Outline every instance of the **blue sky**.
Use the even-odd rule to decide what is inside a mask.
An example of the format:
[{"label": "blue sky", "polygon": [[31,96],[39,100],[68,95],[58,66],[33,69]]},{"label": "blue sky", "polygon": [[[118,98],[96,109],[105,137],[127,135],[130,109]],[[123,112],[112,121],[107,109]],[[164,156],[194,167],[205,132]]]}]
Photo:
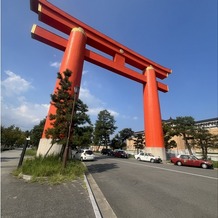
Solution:
[{"label": "blue sky", "polygon": [[[206,119],[218,117],[217,74],[217,0],[112,0],[108,1],[96,0],[50,0],[50,2],[90,26],[138,53],[164,66],[173,70],[172,74],[162,82],[169,86],[169,93],[159,93],[161,107],[162,119],[176,118],[178,116],[192,116],[196,121]],[[1,124],[7,126],[14,124],[24,130],[29,130],[47,115],[50,99],[50,95],[53,91],[63,52],[55,49],[31,38],[30,30],[34,23],[49,29],[46,25],[40,22],[36,14],[30,10],[29,1],[2,0],[1,5]],[[118,132],[124,128],[130,128],[134,131],[144,130],[143,116],[142,85],[92,64],[84,62],[82,84],[79,97],[89,106],[89,114],[94,125],[99,111],[106,109],[115,117]]]}]

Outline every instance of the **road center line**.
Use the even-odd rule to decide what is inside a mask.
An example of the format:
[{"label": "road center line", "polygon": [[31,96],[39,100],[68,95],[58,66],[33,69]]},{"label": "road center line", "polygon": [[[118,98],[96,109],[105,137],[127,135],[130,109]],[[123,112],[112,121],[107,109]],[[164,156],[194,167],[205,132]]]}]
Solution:
[{"label": "road center line", "polygon": [[139,165],[141,166],[153,168],[159,169],[172,172],[184,174],[189,175],[200,177],[205,178],[216,180],[218,180],[218,178],[207,176],[202,175],[198,174],[191,173],[179,171],[170,169],[167,169],[160,167],[145,165],[144,165],[137,163],[128,162],[120,160],[116,160],[118,161],[129,164]]}]

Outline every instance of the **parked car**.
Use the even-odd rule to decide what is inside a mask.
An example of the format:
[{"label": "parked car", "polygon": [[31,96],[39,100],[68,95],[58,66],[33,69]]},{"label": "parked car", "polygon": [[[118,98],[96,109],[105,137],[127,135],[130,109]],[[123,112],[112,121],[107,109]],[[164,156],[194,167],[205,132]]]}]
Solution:
[{"label": "parked car", "polygon": [[115,150],[114,153],[114,157],[123,158],[128,158],[128,153],[124,152],[126,151],[120,150]]},{"label": "parked car", "polygon": [[182,154],[180,155],[175,156],[177,157],[173,157],[170,159],[172,163],[176,164],[174,165],[182,166],[186,166],[201,167],[205,169],[209,168],[213,168],[213,162],[208,160],[199,159],[193,155]]},{"label": "parked car", "polygon": [[88,160],[95,160],[95,156],[92,150],[86,149],[82,149],[78,151],[77,151],[74,156],[75,158],[75,159],[83,161]]},{"label": "parked car", "polygon": [[110,156],[114,156],[114,151],[112,150],[110,150],[107,155]]},{"label": "parked car", "polygon": [[140,161],[147,161],[153,163],[161,163],[162,161],[162,159],[158,156],[154,156],[154,155],[150,153],[140,152],[140,153],[135,155],[135,159],[139,160]]},{"label": "parked car", "polygon": [[101,154],[104,155],[109,155],[111,151],[111,149],[104,148],[101,150]]}]

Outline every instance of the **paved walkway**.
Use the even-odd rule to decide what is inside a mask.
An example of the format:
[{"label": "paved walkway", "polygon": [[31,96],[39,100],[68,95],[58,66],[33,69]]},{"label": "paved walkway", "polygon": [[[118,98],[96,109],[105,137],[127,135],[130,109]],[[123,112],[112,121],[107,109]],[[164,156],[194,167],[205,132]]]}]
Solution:
[{"label": "paved walkway", "polygon": [[93,207],[92,201],[89,194],[87,186],[84,180],[79,180],[59,185],[51,185],[35,183],[30,183],[26,182],[22,179],[17,179],[11,175],[12,170],[16,168],[19,161],[21,150],[9,150],[1,153],[1,217],[4,218],[54,218],[62,218],[60,217],[69,218],[67,217],[76,218],[92,218],[97,217]]}]

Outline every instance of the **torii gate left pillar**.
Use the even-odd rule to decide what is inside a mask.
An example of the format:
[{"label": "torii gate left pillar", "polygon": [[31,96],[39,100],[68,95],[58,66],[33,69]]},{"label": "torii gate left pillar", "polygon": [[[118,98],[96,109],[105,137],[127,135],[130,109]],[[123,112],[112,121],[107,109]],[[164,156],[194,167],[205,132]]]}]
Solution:
[{"label": "torii gate left pillar", "polygon": [[[76,28],[76,27],[72,29],[72,30],[69,37],[66,48],[64,53],[59,72],[62,73],[68,69],[72,72],[73,72],[69,80],[72,84],[71,95],[74,95],[74,87],[80,87],[81,82],[83,65],[84,61],[84,57],[86,41],[86,36],[84,30],[81,28]],[[56,109],[54,105],[50,104],[50,105],[43,132],[42,137],[40,140],[39,147],[38,152],[37,150],[37,155],[43,155],[47,152],[50,147],[50,142],[51,140],[46,138],[46,131],[48,128],[52,128],[52,126],[51,122],[49,118],[50,114],[54,114],[56,113]],[[53,145],[55,146],[51,147],[50,153],[59,153],[61,149],[61,145]],[[59,85],[59,80],[57,80],[55,86],[54,93],[56,92]],[[78,95],[75,97],[78,98]]]},{"label": "torii gate left pillar", "polygon": [[[38,14],[41,21],[69,35],[68,40],[49,31],[39,26],[34,25],[31,32],[33,38],[65,52],[61,63],[60,74],[67,69],[71,70],[73,73],[70,79],[73,86],[80,86],[83,64],[84,60],[109,70],[120,75],[140,83],[143,85],[144,117],[146,144],[146,150],[149,151],[155,155],[159,155],[164,161],[166,158],[165,148],[163,138],[162,123],[159,100],[158,94],[158,90],[164,92],[168,92],[168,86],[156,80],[157,78],[162,79],[166,78],[171,71],[171,70],[160,65],[134,52],[128,48],[97,31],[61,10],[45,0],[31,0],[31,9]],[[42,137],[39,146],[38,153],[43,155],[50,145],[49,139],[45,139],[45,130],[51,126],[49,119],[49,115],[47,118]],[[112,57],[108,58],[100,54],[86,48],[85,45],[88,45]],[[50,107],[49,113],[55,113],[55,108]],[[141,73],[131,69],[128,65],[138,69]],[[51,153],[55,153],[55,151],[51,149]],[[55,88],[56,89],[58,85],[57,81]]]}]

